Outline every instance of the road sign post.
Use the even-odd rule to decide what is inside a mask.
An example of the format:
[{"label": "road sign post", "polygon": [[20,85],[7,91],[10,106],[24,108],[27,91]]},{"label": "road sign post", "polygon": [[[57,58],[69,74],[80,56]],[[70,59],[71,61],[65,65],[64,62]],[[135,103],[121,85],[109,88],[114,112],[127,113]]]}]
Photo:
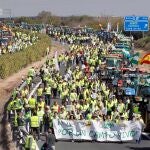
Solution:
[{"label": "road sign post", "polygon": [[142,37],[144,38],[145,37],[144,30],[142,33]]}]

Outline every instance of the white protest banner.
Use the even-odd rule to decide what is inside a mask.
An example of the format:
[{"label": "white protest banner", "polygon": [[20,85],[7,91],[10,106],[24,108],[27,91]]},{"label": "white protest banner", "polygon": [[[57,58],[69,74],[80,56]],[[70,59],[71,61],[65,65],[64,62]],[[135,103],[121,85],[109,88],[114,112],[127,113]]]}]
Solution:
[{"label": "white protest banner", "polygon": [[102,122],[93,120],[91,121],[80,121],[73,120],[75,121],[64,120],[60,120],[57,119],[53,120],[53,125],[56,138],[57,139],[68,139],[83,140],[87,140],[106,141],[127,141],[137,139],[139,138],[141,131],[137,123],[135,122],[127,121],[123,124],[122,125],[118,125],[112,122]]}]

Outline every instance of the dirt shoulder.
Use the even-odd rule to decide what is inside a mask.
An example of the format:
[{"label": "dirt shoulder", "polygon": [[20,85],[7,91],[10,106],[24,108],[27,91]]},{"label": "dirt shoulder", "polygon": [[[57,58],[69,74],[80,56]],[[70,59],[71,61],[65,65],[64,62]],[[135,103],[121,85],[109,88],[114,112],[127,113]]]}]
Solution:
[{"label": "dirt shoulder", "polygon": [[[5,79],[0,79],[0,149],[5,149],[2,146],[2,144],[3,146],[5,141],[3,136],[7,136],[2,134],[4,131],[4,123],[3,119],[4,119],[3,115],[4,111],[4,107],[7,102],[9,99],[14,88],[19,86],[22,81],[22,77],[26,78],[29,69],[33,66],[39,69],[43,64],[46,60],[47,57],[45,57],[38,61],[33,63],[29,65],[25,68],[21,69],[20,71]],[[58,54],[64,52],[67,47],[60,44],[56,42],[52,42],[52,47],[50,53],[48,57],[53,57],[56,50],[57,50]],[[8,133],[3,133],[6,134]],[[9,134],[11,134],[10,132]],[[11,141],[10,142],[11,144]]]}]

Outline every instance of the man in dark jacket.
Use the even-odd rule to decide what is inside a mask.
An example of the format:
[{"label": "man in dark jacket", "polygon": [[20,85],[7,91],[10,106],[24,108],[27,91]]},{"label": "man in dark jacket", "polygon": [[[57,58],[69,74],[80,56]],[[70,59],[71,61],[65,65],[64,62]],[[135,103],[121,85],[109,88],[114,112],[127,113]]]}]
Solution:
[{"label": "man in dark jacket", "polygon": [[56,141],[55,136],[52,132],[52,128],[51,130],[49,127],[48,132],[46,135],[46,141],[47,149],[50,150],[55,150],[55,143]]}]

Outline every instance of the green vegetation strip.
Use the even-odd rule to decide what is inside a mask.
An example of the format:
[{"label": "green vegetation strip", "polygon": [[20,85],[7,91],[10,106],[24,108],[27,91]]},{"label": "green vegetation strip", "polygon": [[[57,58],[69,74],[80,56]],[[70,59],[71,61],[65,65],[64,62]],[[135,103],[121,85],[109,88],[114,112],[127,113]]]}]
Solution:
[{"label": "green vegetation strip", "polygon": [[135,42],[135,46],[139,48],[144,48],[146,50],[150,50],[150,36],[149,36],[142,38],[136,41]]},{"label": "green vegetation strip", "polygon": [[[6,54],[0,57],[0,78],[4,79],[5,78],[15,73],[24,67],[25,67],[33,62],[38,61],[43,57],[46,55],[46,50],[49,45],[50,47],[50,40],[48,36],[44,34],[42,34],[36,33],[39,38],[35,45],[30,46],[23,50],[12,54]],[[30,31],[26,31],[22,30],[22,32],[26,33]]]}]

